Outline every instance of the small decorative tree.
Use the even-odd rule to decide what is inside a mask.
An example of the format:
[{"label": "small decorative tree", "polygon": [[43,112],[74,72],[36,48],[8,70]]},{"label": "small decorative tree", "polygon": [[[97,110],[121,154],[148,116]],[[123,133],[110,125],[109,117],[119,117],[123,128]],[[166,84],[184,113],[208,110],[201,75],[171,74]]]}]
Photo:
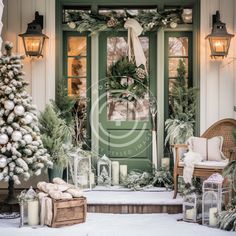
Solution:
[{"label": "small decorative tree", "polygon": [[26,93],[26,86],[29,84],[23,79],[24,73],[22,70],[22,62],[23,56],[13,55],[12,50],[13,46],[12,43],[6,42],[5,47],[6,53],[1,56],[0,61],[0,181],[3,180],[8,181],[9,185],[9,191],[8,196],[5,202],[10,204],[16,202],[14,195],[14,184],[20,184],[19,176],[22,176],[24,180],[28,180],[33,175],[40,175],[42,170],[46,166],[51,167],[52,163],[49,159],[49,155],[43,146],[38,125],[38,120],[36,114],[36,109],[35,105],[32,105],[32,98]]},{"label": "small decorative tree", "polygon": [[167,135],[165,140],[165,144],[169,143],[170,145],[178,143],[185,143],[188,138],[193,135],[194,130],[195,116],[197,100],[197,96],[198,90],[195,88],[189,88],[186,79],[186,68],[183,60],[179,60],[179,65],[177,70],[178,76],[171,89],[169,96],[169,112],[170,118],[166,120],[165,125],[165,130],[167,131]]}]

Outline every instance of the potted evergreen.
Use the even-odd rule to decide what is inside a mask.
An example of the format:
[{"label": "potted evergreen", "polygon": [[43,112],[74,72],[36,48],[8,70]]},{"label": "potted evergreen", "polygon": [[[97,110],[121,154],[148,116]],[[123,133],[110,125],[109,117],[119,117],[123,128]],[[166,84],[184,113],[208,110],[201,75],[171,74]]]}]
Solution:
[{"label": "potted evergreen", "polygon": [[39,119],[40,125],[40,129],[42,136],[42,141],[44,146],[47,150],[51,157],[51,161],[53,162],[53,169],[48,169],[50,183],[54,177],[58,177],[62,178],[63,171],[67,165],[68,157],[67,155],[68,149],[71,146],[73,133],[73,126],[67,124],[65,120],[61,119],[59,111],[56,111],[52,104],[48,104],[43,112],[40,114]]},{"label": "potted evergreen", "polygon": [[197,96],[198,90],[195,88],[189,88],[187,83],[186,76],[186,69],[183,60],[179,60],[179,64],[177,70],[178,74],[177,78],[174,82],[169,94],[169,110],[170,118],[165,121],[165,129],[167,133],[165,140],[165,145],[169,144],[170,145],[178,144],[182,144],[186,142],[189,137],[193,136],[194,132],[195,117],[197,100]]}]

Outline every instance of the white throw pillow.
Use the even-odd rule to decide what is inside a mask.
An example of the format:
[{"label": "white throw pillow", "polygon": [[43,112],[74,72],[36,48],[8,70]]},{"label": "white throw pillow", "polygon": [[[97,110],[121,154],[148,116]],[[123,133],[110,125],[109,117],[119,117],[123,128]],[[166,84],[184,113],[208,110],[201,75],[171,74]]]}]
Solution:
[{"label": "white throw pillow", "polygon": [[225,157],[222,152],[223,138],[222,136],[217,136],[210,139],[203,138],[197,137],[190,137],[187,142],[187,143],[189,146],[189,150],[200,154],[203,158],[203,160],[212,161],[221,161],[225,159]]}]

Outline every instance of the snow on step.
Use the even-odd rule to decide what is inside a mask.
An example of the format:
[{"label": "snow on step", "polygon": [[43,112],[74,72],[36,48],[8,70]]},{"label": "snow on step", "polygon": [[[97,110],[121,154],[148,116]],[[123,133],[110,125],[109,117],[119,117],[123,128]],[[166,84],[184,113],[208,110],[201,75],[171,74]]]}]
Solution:
[{"label": "snow on step", "polygon": [[87,203],[90,204],[103,204],[110,205],[108,204],[119,205],[127,205],[125,204],[134,205],[138,205],[136,204],[143,205],[181,205],[183,201],[181,197],[179,197],[175,199],[173,199],[173,192],[159,192],[127,191],[87,191],[89,192],[84,192],[84,195],[87,199]]}]

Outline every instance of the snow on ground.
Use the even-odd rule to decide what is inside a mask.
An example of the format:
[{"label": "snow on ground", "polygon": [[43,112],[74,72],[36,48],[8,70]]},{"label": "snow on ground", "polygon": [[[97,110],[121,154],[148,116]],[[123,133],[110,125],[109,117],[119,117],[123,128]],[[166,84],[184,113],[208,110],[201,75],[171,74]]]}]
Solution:
[{"label": "snow on ground", "polygon": [[18,228],[19,223],[19,219],[9,220],[0,220],[0,236],[72,236],[174,236],[193,236],[197,235],[202,236],[225,236],[236,235],[236,232],[228,232],[196,224],[179,221],[176,220],[182,217],[181,213],[177,215],[159,214],[131,214],[133,215],[125,214],[121,215],[117,214],[88,213],[86,223],[60,228],[54,228],[42,227],[37,229],[28,227]]},{"label": "snow on ground", "polygon": [[160,205],[178,205],[182,204],[182,198],[180,197],[175,198],[177,199],[173,199],[173,191],[158,192],[150,191],[108,191],[94,190],[92,191],[84,192],[84,195],[87,199],[87,203],[90,204],[139,204]]}]

